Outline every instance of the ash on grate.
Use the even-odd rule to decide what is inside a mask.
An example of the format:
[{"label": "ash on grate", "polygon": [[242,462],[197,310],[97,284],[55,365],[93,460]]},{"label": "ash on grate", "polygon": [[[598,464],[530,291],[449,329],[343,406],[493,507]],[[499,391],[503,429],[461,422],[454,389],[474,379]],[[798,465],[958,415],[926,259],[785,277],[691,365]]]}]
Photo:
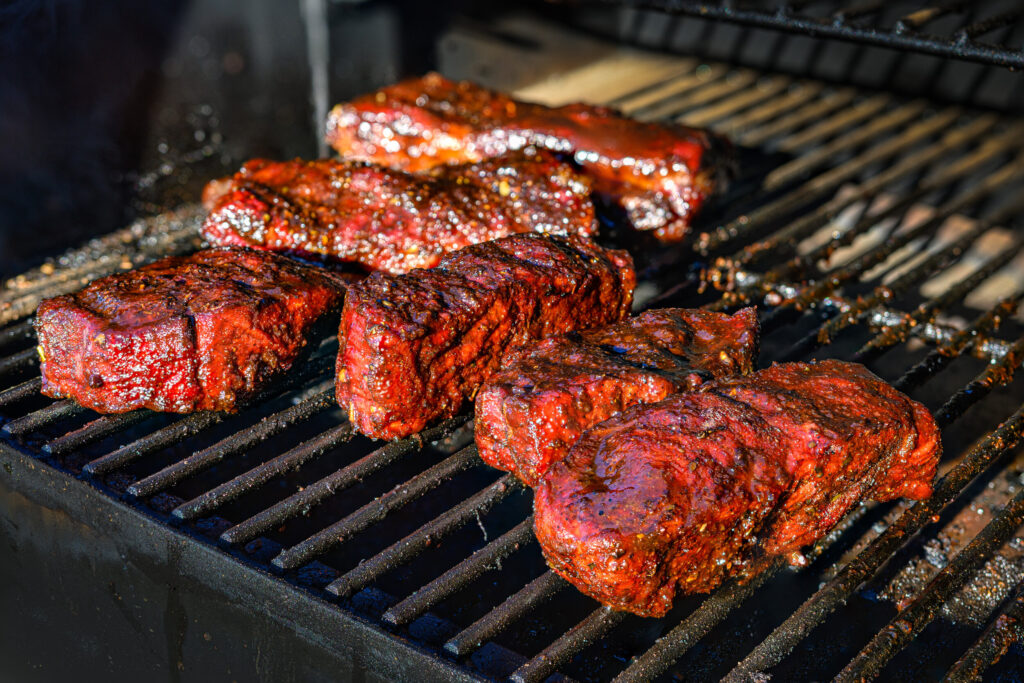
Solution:
[{"label": "ash on grate", "polygon": [[[999,513],[1006,501],[1014,495],[1022,484],[1017,468],[1012,468],[991,482],[940,531],[922,545],[920,552],[903,567],[877,595],[879,599],[893,601],[899,609],[907,606],[922,589]],[[941,607],[939,615],[950,622],[982,627],[989,619],[992,613],[1024,578],[1024,537],[1018,536],[1009,541],[971,577],[961,590]]]}]

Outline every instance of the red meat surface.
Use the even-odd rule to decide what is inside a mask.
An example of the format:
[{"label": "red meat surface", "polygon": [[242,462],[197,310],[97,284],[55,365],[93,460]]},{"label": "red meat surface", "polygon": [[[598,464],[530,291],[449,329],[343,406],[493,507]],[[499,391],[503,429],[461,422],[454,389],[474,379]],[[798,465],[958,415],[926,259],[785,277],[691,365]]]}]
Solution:
[{"label": "red meat surface", "polygon": [[675,392],[693,389],[709,379],[753,371],[758,341],[757,311],[749,307],[733,315],[677,308],[654,310],[603,328],[552,337],[539,342],[525,355],[507,364],[483,386],[476,397],[475,438],[481,457],[490,465],[514,473],[525,483],[533,487],[553,463],[563,459],[584,430],[636,404],[656,402]]},{"label": "red meat surface", "polygon": [[355,264],[393,274],[436,266],[445,253],[473,244],[520,232],[591,235],[597,230],[588,181],[548,153],[514,153],[472,164],[439,167],[422,176],[363,162],[327,159],[312,161],[297,160],[278,162],[260,159],[247,162],[233,178],[210,182],[203,194],[210,212],[201,232],[214,245],[249,246],[315,259]]},{"label": "red meat surface", "polygon": [[358,431],[375,438],[397,438],[418,432],[432,421],[456,415],[500,365],[503,356],[523,344],[565,331],[601,326],[624,317],[629,311],[636,276],[627,252],[608,250],[581,239],[522,234],[467,247],[446,256],[436,268],[395,276],[375,274],[348,289],[340,327],[336,393],[339,403],[348,410],[350,420]]},{"label": "red meat surface", "polygon": [[695,392],[678,393],[658,403],[639,405],[586,431],[564,460],[553,465],[535,491],[535,532],[550,566],[582,591],[613,608],[647,616],[664,616],[677,593],[709,592],[730,576],[746,577],[764,567],[773,556],[786,556],[819,539],[862,499],[924,498],[929,496],[941,450],[937,426],[929,412],[857,364],[829,361],[779,364],[751,375],[708,382]]},{"label": "red meat surface", "polygon": [[477,161],[531,146],[568,154],[595,180],[595,190],[613,198],[626,213],[635,228],[653,231],[660,240],[676,241],[686,233],[693,217],[710,194],[723,185],[728,166],[725,141],[707,132],[673,124],[649,123],[629,119],[612,109],[578,103],[555,108],[519,101],[469,82],[453,82],[435,73],[407,80],[336,106],[328,116],[327,141],[345,157],[362,159],[416,172],[436,165]]},{"label": "red meat surface", "polygon": [[43,301],[38,308],[36,320],[44,395],[73,399],[84,406],[103,413],[123,412],[139,408],[181,413],[199,410],[232,411],[275,376],[288,370],[306,346],[315,326],[330,319],[340,308],[344,294],[343,282],[324,272],[271,253],[229,248],[200,251],[189,256],[167,258],[143,267],[96,280],[77,292]]}]

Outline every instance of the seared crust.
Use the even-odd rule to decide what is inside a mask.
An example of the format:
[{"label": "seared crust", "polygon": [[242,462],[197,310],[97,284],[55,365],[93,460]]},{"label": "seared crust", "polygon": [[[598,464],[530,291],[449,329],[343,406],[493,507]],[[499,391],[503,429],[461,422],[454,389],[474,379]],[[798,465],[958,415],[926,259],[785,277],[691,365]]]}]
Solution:
[{"label": "seared crust", "polygon": [[707,382],[699,390],[674,395],[658,403],[637,406],[586,431],[563,461],[553,465],[535,492],[535,532],[550,566],[582,591],[608,605],[645,616],[664,616],[677,593],[709,592],[730,576],[747,576],[763,567],[769,557],[792,553],[820,538],[863,498],[886,500],[901,496],[919,499],[929,496],[941,450],[937,426],[928,411],[856,364],[832,361],[780,364],[746,377]]},{"label": "seared crust", "polygon": [[604,249],[585,240],[522,234],[472,246],[446,256],[437,268],[395,276],[373,275],[350,288],[342,314],[336,392],[339,403],[348,410],[353,426],[364,434],[377,438],[397,438],[416,433],[432,421],[456,415],[466,400],[472,400],[481,384],[497,370],[503,357],[517,346],[561,332],[600,326],[624,317],[629,310],[636,278],[628,253]]},{"label": "seared crust", "polygon": [[328,274],[277,255],[245,249],[209,249],[189,256],[167,258],[147,266],[96,280],[78,292],[42,301],[36,315],[44,394],[57,398],[72,398],[84,406],[103,413],[123,412],[139,408],[182,413],[200,410],[235,410],[241,402],[262,388],[269,378],[287,370],[307,344],[307,337],[314,325],[340,308],[344,292],[343,284]]},{"label": "seared crust", "polygon": [[422,176],[358,161],[325,160],[276,162],[262,159],[248,161],[233,178],[211,182],[204,192],[204,201],[211,210],[201,232],[214,245],[247,246],[328,261],[351,263],[393,274],[436,266],[445,253],[477,243],[521,232],[592,235],[597,229],[588,181],[546,152],[530,154],[516,153],[474,164],[440,167]]},{"label": "seared crust", "polygon": [[529,146],[570,154],[595,180],[595,190],[612,198],[626,212],[636,229],[651,230],[662,241],[679,241],[687,232],[693,216],[711,193],[720,191],[730,168],[728,142],[708,132],[678,125],[642,122],[627,118],[613,109],[578,103],[555,108],[519,101],[469,82],[453,82],[433,72],[420,78],[407,80],[336,106],[327,119],[327,141],[345,157],[369,160],[414,172],[438,165],[480,160]]},{"label": "seared crust", "polygon": [[756,311],[750,307],[733,315],[686,309],[657,309],[603,328],[548,338],[535,346],[528,354],[506,365],[482,387],[476,398],[475,439],[482,459],[493,466],[514,473],[525,483],[534,487],[552,463],[562,460],[585,429],[639,403],[656,402],[675,392],[694,389],[708,379],[752,372],[756,356],[758,335]]}]

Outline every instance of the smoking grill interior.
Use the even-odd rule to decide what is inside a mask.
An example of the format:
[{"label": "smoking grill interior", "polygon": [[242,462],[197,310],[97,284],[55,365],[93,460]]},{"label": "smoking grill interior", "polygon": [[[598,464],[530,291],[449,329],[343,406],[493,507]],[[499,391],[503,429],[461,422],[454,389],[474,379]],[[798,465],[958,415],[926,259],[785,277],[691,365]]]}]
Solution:
[{"label": "smoking grill interior", "polygon": [[[471,413],[395,442],[375,442],[353,433],[332,395],[337,338],[326,339],[300,369],[240,413],[97,415],[69,401],[42,398],[31,317],[40,299],[73,290],[101,275],[198,248],[201,183],[238,165],[239,142],[210,105],[173,120],[193,141],[168,140],[136,180],[141,213],[132,223],[9,277],[0,290],[0,499],[11,560],[4,600],[18,607],[26,632],[12,635],[4,654],[16,676],[44,680],[76,670],[96,679],[115,671],[201,681],[204,676],[277,679],[614,680],[810,680],[973,680],[1015,680],[1024,664],[1018,641],[1024,601],[1024,462],[1021,458],[1024,261],[1022,84],[1024,20],[1014,4],[812,2],[766,3],[611,2],[455,9],[436,40],[438,70],[553,105],[579,100],[611,105],[640,120],[675,120],[724,133],[737,145],[738,178],[698,219],[691,240],[658,248],[606,224],[607,239],[630,247],[638,260],[638,307],[703,306],[725,311],[757,303],[762,330],[760,362],[832,358],[857,361],[931,409],[942,428],[945,452],[935,493],[928,501],[862,505],[809,553],[800,571],[777,566],[745,583],[729,583],[709,596],[685,597],[664,619],[644,619],[605,609],[547,570],[530,527],[531,493],[512,477],[482,465],[473,446]],[[333,33],[330,62],[345,58],[335,42],[357,20],[387,25],[375,6],[304,3],[303,12]],[[418,70],[398,59],[392,68],[331,90],[331,102]],[[305,118],[308,150],[281,143],[280,151],[310,155],[323,98],[316,97]],[[118,639],[83,631],[91,609]],[[206,54],[227,69],[231,46],[212,44]],[[37,580],[55,597],[68,590],[65,605],[46,607]],[[68,650],[67,662],[44,661],[58,647]],[[61,642],[29,643],[43,631]],[[391,39],[415,30],[398,23]]]}]

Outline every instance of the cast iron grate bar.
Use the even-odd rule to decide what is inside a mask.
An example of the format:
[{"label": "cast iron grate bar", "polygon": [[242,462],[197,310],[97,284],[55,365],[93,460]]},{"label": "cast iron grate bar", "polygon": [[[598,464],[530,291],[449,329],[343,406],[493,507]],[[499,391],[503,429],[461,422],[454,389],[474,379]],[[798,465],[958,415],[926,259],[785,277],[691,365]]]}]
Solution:
[{"label": "cast iron grate bar", "polygon": [[[679,119],[692,126],[706,127],[712,123],[719,122],[717,127],[721,130],[728,130],[731,128],[728,118],[743,110],[754,106],[790,87],[790,80],[780,77],[776,77],[762,83],[755,82],[751,88],[722,102],[710,104],[702,108],[690,111]],[[761,108],[756,106],[755,111]]]},{"label": "cast iron grate bar", "polygon": [[543,603],[551,599],[563,589],[569,586],[567,582],[549,569],[508,598],[504,602],[445,643],[444,648],[450,654],[460,657],[467,656],[510,625],[518,621]]},{"label": "cast iron grate bar", "polygon": [[[876,22],[864,22],[865,17],[877,15],[879,11],[872,2],[847,8],[837,8],[830,16],[821,17],[800,13],[793,2],[778,9],[738,5],[728,1],[709,2],[702,0],[616,0],[589,0],[598,4],[621,5],[730,22],[755,27],[839,40],[855,43],[1018,69],[1024,67],[1024,51],[1012,45],[979,41],[954,29],[952,35],[931,35],[915,29],[938,15],[930,13],[905,18],[909,23],[897,22],[890,26],[880,25]],[[1000,26],[1009,26],[1016,17],[999,18]]]},{"label": "cast iron grate bar", "polygon": [[[864,182],[849,192],[833,198],[811,213],[802,216],[754,246],[741,249],[728,258],[719,258],[708,276],[712,283],[732,282],[736,274],[746,274],[740,267],[763,261],[814,232],[859,202],[865,203],[889,188],[891,184],[917,171],[985,132],[996,122],[994,118],[984,118],[947,133],[941,140],[902,160],[892,167]],[[833,176],[844,179],[851,174],[850,165],[859,166],[885,156],[875,148],[808,182],[769,205],[762,206],[748,215],[740,216],[711,234],[705,233],[699,239],[703,250],[723,245],[727,241],[759,229],[760,224],[781,218],[804,203],[799,196],[817,196],[836,189],[842,180],[834,181]],[[954,169],[969,170],[996,149],[990,145],[982,145],[983,149],[970,153],[966,162],[953,165]],[[747,294],[765,277],[755,277],[755,282],[732,294],[726,294],[720,304],[729,305],[737,298]],[[934,131],[927,120],[923,134],[920,128],[908,130],[897,143],[907,144],[906,135],[914,139]],[[1016,127],[998,138],[1009,140],[1019,137],[1020,129]],[[855,233],[833,239],[828,246],[835,246],[855,237]],[[998,175],[1003,182],[1019,168],[1013,164],[1007,175]],[[938,117],[945,123],[952,121],[952,115],[947,111],[948,118]],[[673,289],[678,290],[688,285],[689,281],[676,285]]]},{"label": "cast iron grate bar", "polygon": [[8,345],[17,342],[29,341],[34,339],[34,318],[29,318],[20,322],[12,324],[0,330],[0,347]]},{"label": "cast iron grate bar", "polygon": [[[885,134],[902,130],[905,125],[924,114],[927,108],[926,102],[919,100],[915,100],[883,113],[866,123],[844,133],[834,140],[821,144],[817,144],[808,152],[768,173],[762,185],[768,191],[780,189],[822,167],[827,166],[838,156],[880,138]],[[783,145],[783,151],[794,151],[799,147],[801,142],[816,142],[813,137],[816,131],[812,130],[797,139],[797,142],[789,141]],[[947,109],[942,120],[953,120],[959,112]],[[842,119],[828,122],[832,126],[843,123]],[[830,127],[823,126],[818,132],[829,131]],[[925,128],[925,135],[930,134],[932,128]]]},{"label": "cast iron grate bar", "polygon": [[[709,253],[737,240],[746,241],[770,222],[779,220],[817,199],[831,194],[845,182],[852,180],[870,166],[900,153],[949,126],[959,117],[959,111],[946,110],[911,126],[898,136],[883,142],[841,164],[810,179],[794,190],[773,201],[759,206],[751,212],[700,236],[697,244],[702,253]],[[754,257],[788,242],[799,231],[792,229],[784,236],[775,233],[770,240],[741,250],[731,258],[734,262],[747,264],[753,261]],[[988,117],[971,121],[972,130],[995,122],[994,118]],[[937,150],[933,156],[918,157],[919,163],[907,169],[914,170],[938,156],[944,150]],[[840,203],[846,203],[846,197],[833,197],[831,210]],[[809,225],[819,217],[804,220],[800,225]]]},{"label": "cast iron grate bar", "polygon": [[688,119],[690,113],[706,106],[711,106],[718,100],[732,96],[736,93],[748,94],[756,91],[757,73],[737,70],[716,81],[705,85],[689,95],[682,103],[671,103],[666,107],[656,107],[644,113],[642,118],[651,119],[660,119],[671,118],[682,121]]},{"label": "cast iron grate bar", "polygon": [[220,538],[227,543],[242,543],[273,527],[301,514],[306,510],[422,447],[424,443],[445,438],[466,422],[469,417],[457,417],[411,437],[390,443],[373,451],[365,456],[321,479],[225,531]]},{"label": "cast iron grate bar", "polygon": [[[998,385],[1008,383],[1012,378],[1015,367],[1010,367],[1008,363],[994,363],[985,366],[983,371],[943,405],[935,414],[935,419],[939,425],[948,424],[964,413],[968,408],[990,392]],[[1021,337],[1011,348],[1005,358],[1011,363],[1019,363],[1024,353],[1024,337]]]},{"label": "cast iron grate bar", "polygon": [[[907,291],[913,286],[931,277],[939,270],[958,260],[970,245],[1001,221],[1002,216],[998,215],[978,222],[964,234],[942,248],[937,250],[911,269],[884,285],[877,286],[871,294],[860,298],[846,310],[831,318],[823,321],[820,326],[795,343],[791,348],[781,354],[780,359],[787,360],[802,357],[818,346],[829,343],[840,331],[857,323],[873,309]],[[975,270],[971,275],[972,281],[981,282],[1007,263],[1000,253]],[[942,306],[934,306],[934,312],[940,310]],[[930,303],[937,303],[938,297]]]},{"label": "cast iron grate bar", "polygon": [[79,273],[84,269],[115,252],[122,261],[140,252],[161,254],[183,239],[196,242],[197,229],[205,216],[205,209],[198,203],[192,203],[160,215],[144,218],[125,228],[91,240],[81,247],[68,250],[53,261],[32,269],[3,283],[6,289],[0,296],[0,300],[6,301],[63,279],[65,272]]},{"label": "cast iron grate bar", "polygon": [[621,107],[623,111],[632,117],[643,120],[652,120],[658,118],[656,114],[661,111],[668,115],[678,107],[685,106],[687,99],[695,93],[699,93],[702,88],[716,85],[729,73],[729,69],[721,65],[714,65],[709,67],[707,71],[702,73],[694,72],[680,78],[670,85],[646,97],[641,97]]},{"label": "cast iron grate bar", "polygon": [[[897,114],[881,113],[894,102],[887,94],[877,94],[857,101],[843,111],[819,120],[805,129],[791,132],[779,141],[768,143],[778,151],[795,154],[802,149],[812,152],[824,144],[832,144],[837,152],[847,152],[851,147],[850,142],[870,142],[870,137],[856,132],[861,125],[876,125],[872,117],[877,115],[882,118]],[[900,105],[895,111],[903,112],[909,107],[916,111],[920,110],[920,102],[914,101]],[[825,142],[835,134],[843,134],[838,140],[847,141],[841,145]],[[801,119],[801,123],[807,123],[819,117]],[[899,113],[901,119],[905,114]],[[863,124],[870,119],[871,123]]]},{"label": "cast iron grate bar", "polygon": [[[846,283],[854,281],[916,240],[930,235],[946,221],[964,209],[981,201],[1002,189],[1012,180],[1019,180],[1024,173],[1024,154],[1011,163],[1004,165],[966,190],[935,209],[931,217],[908,229],[895,232],[879,245],[844,265],[829,271],[819,282],[808,284],[799,295],[768,313],[772,317],[777,317],[791,307],[801,309],[817,303]],[[771,292],[772,285],[781,281],[783,275],[812,264],[815,257],[822,257],[825,253],[816,253],[810,257],[797,257],[759,277],[751,277],[744,273],[738,276],[745,280],[755,280],[752,284],[741,287],[734,293],[723,294],[723,301],[728,302],[734,299],[749,300],[756,295]],[[868,306],[858,305],[865,311],[873,304],[879,304],[896,294],[900,287],[908,287],[929,272],[922,263],[915,270],[915,275],[903,275],[894,288],[892,283],[878,290]],[[840,246],[890,215],[888,209],[865,217],[849,231],[829,241],[822,249]],[[1003,210],[985,220],[971,234],[977,237],[1017,211],[1012,205],[1009,211]],[[941,261],[937,258],[928,265],[933,268]],[[903,202],[896,202],[892,207],[898,211]],[[854,320],[851,313],[847,313],[844,319],[850,321]],[[960,244],[967,244],[969,240],[961,238]]]},{"label": "cast iron grate bar", "polygon": [[345,597],[366,586],[386,572],[415,558],[430,544],[439,541],[491,509],[495,505],[524,486],[510,473],[452,508],[399,541],[369,558],[327,586],[326,590],[340,597]]},{"label": "cast iron grate bar", "polygon": [[[781,111],[768,111],[771,115],[767,121],[752,129],[738,132],[735,136],[740,143],[752,147],[766,147],[779,148],[775,138],[785,133],[790,133],[811,122],[821,120],[830,121],[836,110],[846,107],[856,100],[857,92],[852,89],[843,88],[832,92],[827,92],[819,97],[813,97],[817,93],[811,93],[812,97],[804,104],[802,98],[796,98]],[[885,100],[878,98],[881,107]],[[773,117],[783,114],[777,118]]]},{"label": "cast iron grate bar", "polygon": [[63,455],[145,421],[159,415],[148,411],[135,411],[126,413],[101,416],[76,429],[46,443],[42,448],[44,452],[52,456]]},{"label": "cast iron grate bar", "polygon": [[[745,582],[732,579],[711,594],[692,612],[667,634],[659,639],[615,678],[615,683],[635,683],[648,680],[656,676],[681,657],[738,607],[751,597],[786,565],[783,558],[776,558],[768,567]],[[810,550],[804,554],[809,563],[829,548],[836,538],[835,531],[821,540]],[[851,513],[850,519],[863,515],[863,510]]]},{"label": "cast iron grate bar", "polygon": [[854,354],[853,359],[860,360],[881,347],[889,347],[907,340],[915,330],[919,329],[923,324],[934,320],[937,315],[960,301],[983,282],[1010,263],[1024,248],[1024,238],[1017,240],[1008,248],[986,262],[958,283],[941,294],[934,297],[921,304],[901,320],[887,328],[884,334],[876,336]]},{"label": "cast iron grate bar", "polygon": [[10,373],[17,370],[22,370],[37,365],[39,361],[36,349],[34,347],[13,354],[0,360],[0,376]]},{"label": "cast iron grate bar", "polygon": [[652,82],[641,85],[606,101],[604,105],[627,111],[632,110],[627,103],[652,93],[656,93],[665,87],[680,80],[691,76],[697,64],[696,60],[690,59],[683,59],[672,71],[671,73]]},{"label": "cast iron grate bar", "polygon": [[1024,638],[1024,583],[1020,583],[1012,596],[971,647],[951,668],[944,679],[945,683],[969,683],[980,679],[983,673],[1003,656],[1012,644]]},{"label": "cast iron grate bar", "polygon": [[[784,90],[782,94],[770,101],[748,109],[723,121],[715,122],[715,128],[750,146],[749,140],[757,133],[755,129],[763,131],[777,116],[793,111],[806,103],[829,102],[839,98],[839,94],[827,100],[819,97],[825,85],[813,82],[797,82]],[[846,90],[844,94],[852,100],[852,91]]]},{"label": "cast iron grate bar", "polygon": [[516,683],[540,683],[575,654],[591,643],[600,638],[625,619],[626,613],[613,611],[607,607],[599,607],[537,655],[521,666],[510,676],[510,680]]},{"label": "cast iron grate bar", "polygon": [[381,520],[395,510],[424,495],[457,474],[482,464],[478,456],[475,445],[470,445],[422,473],[397,486],[377,499],[297,544],[283,551],[273,559],[273,564],[280,569],[294,569]]},{"label": "cast iron grate bar", "polygon": [[128,260],[129,256],[114,253],[101,255],[76,266],[72,266],[53,271],[50,275],[32,282],[27,282],[9,291],[20,299],[40,292],[44,296],[50,296],[66,287],[76,288],[91,280],[116,271],[121,267],[134,265]]},{"label": "cast iron grate bar", "polygon": [[[203,412],[190,415],[167,427],[152,433],[107,455],[88,463],[83,470],[88,474],[95,475],[103,474],[141,457],[158,447],[172,444],[224,420],[228,415],[224,413]],[[51,441],[43,446],[43,450],[52,455],[60,455],[105,437],[119,430],[160,415],[150,411],[141,410],[123,414],[103,416],[72,432]],[[274,388],[258,397],[258,401],[265,401],[271,396],[294,387],[296,383],[313,375],[320,374],[332,362],[325,355],[311,359],[300,371],[290,375]]]},{"label": "cast iron grate bar", "polygon": [[267,461],[187,502],[180,505],[173,510],[173,515],[182,520],[190,520],[209,513],[246,492],[269,481],[273,478],[290,470],[296,469],[306,462],[350,440],[353,436],[351,423],[344,422],[302,443],[288,451]]},{"label": "cast iron grate bar", "polygon": [[221,422],[227,417],[224,413],[208,411],[191,414],[167,426],[150,433],[105,455],[91,461],[82,468],[86,474],[97,476],[105,474],[137,460],[148,454],[177,443],[209,427]]},{"label": "cast iron grate bar", "polygon": [[[944,429],[962,415],[971,406],[979,401],[998,385],[1004,385],[1010,382],[1019,368],[1024,350],[1024,337],[1020,337],[1000,360],[987,364],[981,372],[949,398],[934,414],[936,422],[940,428]],[[885,335],[884,331],[878,335]]]},{"label": "cast iron grate bar", "polygon": [[[1019,145],[1023,129],[1016,127],[1011,131],[987,140],[977,149],[926,178],[914,188],[882,208],[861,217],[853,226],[806,253],[798,255],[760,275],[744,272],[713,276],[720,280],[738,279],[745,283],[733,291],[724,292],[720,304],[724,305],[770,292],[773,286],[810,269],[819,261],[828,260],[835,249],[849,244],[886,220],[902,214],[899,225],[905,225],[908,213],[917,202],[932,192],[951,187],[994,158],[1003,154],[1015,141]],[[935,209],[929,218],[908,229],[895,231],[885,241],[844,266],[828,271],[828,276],[817,283],[809,283],[793,302],[798,308],[820,300],[828,293],[879,264],[914,240],[930,234],[952,216],[990,196],[1024,173],[1024,154],[1008,164],[1003,164],[984,178]],[[1016,210],[999,212],[1000,216],[1009,217],[1015,214]],[[780,307],[772,311],[780,313],[786,309]],[[871,200],[864,200],[867,209]]]},{"label": "cast iron grate bar", "polygon": [[0,391],[0,408],[26,399],[38,395],[42,387],[42,381],[40,377],[36,377],[28,380],[6,390]]},{"label": "cast iron grate bar", "polygon": [[1000,300],[993,308],[979,316],[962,330],[945,342],[940,344],[893,383],[894,388],[906,392],[920,385],[936,375],[962,353],[969,346],[973,344],[999,325],[1004,319],[1012,316],[1020,306],[1021,297],[1019,295]]},{"label": "cast iron grate bar", "polygon": [[782,567],[781,561],[777,561],[744,584],[733,580],[707,597],[702,603],[667,634],[659,639],[641,655],[637,657],[614,679],[616,683],[638,683],[649,680],[663,672],[749,598]]},{"label": "cast iron grate bar", "polygon": [[[734,264],[748,265],[761,261],[786,245],[809,236],[817,229],[839,216],[842,211],[858,202],[863,202],[890,188],[894,183],[905,178],[935,162],[956,148],[987,132],[996,122],[995,117],[980,117],[960,128],[955,128],[933,144],[902,159],[884,171],[859,184],[848,193],[835,196],[813,212],[803,215],[772,234],[769,238],[742,248],[728,260]],[[893,148],[904,149],[923,137],[937,131],[934,127],[936,118],[945,125],[952,122],[953,117],[940,114],[910,129],[900,136],[861,155],[842,166],[820,175],[789,195],[796,204],[802,203],[802,194],[820,196],[838,187],[839,182],[836,178],[846,176],[852,167],[859,172],[866,166],[888,156]],[[757,221],[780,217],[769,211],[767,216],[754,218],[752,213],[749,223],[738,223],[744,226],[744,234],[757,227]],[[789,204],[791,200],[780,200],[780,205]]]},{"label": "cast iron grate bar", "polygon": [[100,277],[106,276],[118,271],[139,266],[165,256],[183,255],[195,250],[199,243],[192,229],[188,229],[186,240],[159,250],[146,250],[131,257],[130,262],[122,266],[119,258],[101,267],[96,267],[98,262],[92,262],[82,267],[59,271],[52,277],[36,286],[28,288],[16,298],[3,302],[4,306],[0,313],[0,323],[16,320],[34,313],[41,300],[73,292]]},{"label": "cast iron grate bar", "polygon": [[227,458],[245,451],[252,446],[294,425],[310,418],[334,405],[333,381],[328,381],[329,387],[297,404],[266,417],[256,424],[229,436],[208,447],[170,465],[136,482],[129,487],[128,492],[135,497],[150,496],[176,484],[189,476],[209,468]]},{"label": "cast iron grate bar", "polygon": [[60,400],[32,413],[10,421],[2,427],[4,431],[15,436],[21,436],[38,430],[56,422],[78,415],[84,414],[87,410],[71,400]]},{"label": "cast iron grate bar", "polygon": [[[100,475],[111,471],[159,450],[180,442],[232,417],[232,413],[205,411],[188,415],[174,423],[150,433],[86,464],[83,470],[90,475]],[[272,389],[262,392],[247,407],[270,400],[274,397],[294,389],[327,371],[335,360],[328,355],[317,357],[302,365],[298,371],[291,373]],[[334,382],[325,380],[312,389],[318,394],[309,400],[315,407],[326,408],[328,403],[326,399]]]},{"label": "cast iron grate bar", "polygon": [[[126,228],[92,240],[82,247],[67,251],[56,260],[59,265],[48,263],[3,283],[4,289],[0,293],[0,324],[13,322],[32,314],[42,299],[72,291],[93,279],[124,269],[137,266],[160,257],[186,253],[199,246],[198,229],[205,212],[200,204],[190,204],[160,215],[145,218]],[[105,267],[97,268],[96,263],[105,263]]]},{"label": "cast iron grate bar", "polygon": [[400,626],[408,623],[455,592],[464,587],[487,571],[498,568],[502,560],[532,541],[533,537],[532,523],[533,519],[531,515],[510,530],[473,553],[467,558],[409,596],[386,610],[382,617],[384,621],[394,626]]},{"label": "cast iron grate bar", "polygon": [[967,26],[961,29],[957,32],[957,40],[962,41],[968,41],[1001,28],[1004,28],[1016,22],[1024,17],[1024,10],[1020,9],[1012,9],[974,23]]},{"label": "cast iron grate bar", "polygon": [[835,680],[841,683],[851,683],[875,678],[896,653],[903,649],[934,619],[942,605],[975,574],[988,557],[1013,536],[1024,520],[1024,491],[1020,491],[1010,502],[974,539],[953,558],[907,607],[903,608],[895,618],[877,634],[837,676]]},{"label": "cast iron grate bar", "polygon": [[837,9],[832,14],[834,19],[845,22],[854,19],[868,15],[874,14],[884,7],[888,0],[865,0],[865,1]]},{"label": "cast iron grate bar", "polygon": [[919,9],[904,15],[895,22],[894,29],[898,33],[915,30],[943,16],[953,12],[960,12],[967,3],[963,0],[945,0],[936,3],[932,6]]}]

